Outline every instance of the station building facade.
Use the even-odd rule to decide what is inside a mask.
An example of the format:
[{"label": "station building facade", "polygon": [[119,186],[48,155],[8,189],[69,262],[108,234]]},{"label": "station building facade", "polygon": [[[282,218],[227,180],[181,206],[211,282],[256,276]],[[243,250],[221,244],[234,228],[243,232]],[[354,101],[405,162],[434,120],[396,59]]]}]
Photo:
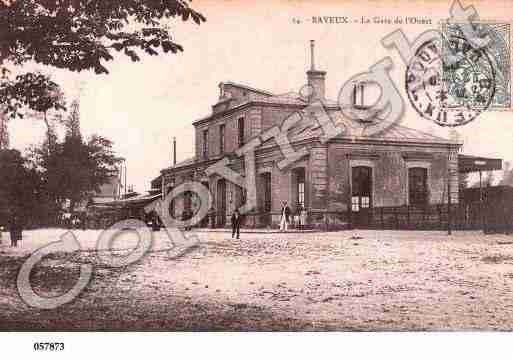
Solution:
[{"label": "station building facade", "polygon": [[[195,133],[195,156],[164,169],[154,186],[160,185],[165,192],[187,181],[200,182],[210,190],[213,198],[212,218],[204,220],[203,225],[228,226],[232,211],[246,203],[247,191],[219,175],[208,175],[207,168],[223,158],[229,158],[229,167],[243,176],[255,176],[252,181],[256,195],[256,208],[245,216],[245,225],[258,227],[278,226],[282,203],[286,201],[294,214],[300,206],[308,211],[308,225],[315,226],[331,223],[344,225],[350,212],[353,224],[358,222],[358,216],[369,208],[392,206],[422,206],[446,203],[450,195],[453,203],[458,202],[458,157],[459,143],[396,124],[377,134],[370,133],[368,124],[344,116],[336,102],[325,98],[325,86],[326,72],[314,69],[312,50],[312,66],[307,72],[307,81],[313,93],[306,98],[296,93],[280,95],[232,82],[219,83],[219,99],[212,107],[212,114],[193,122]],[[281,127],[285,120],[296,114],[309,121],[307,126],[302,126],[300,121],[288,130],[288,140],[296,151],[306,150],[303,157],[283,169],[278,165],[284,158],[282,149],[274,138],[265,139],[250,155],[254,157],[255,170],[250,173],[246,170],[244,157],[237,156],[235,152],[253,139],[260,137],[275,126]],[[327,141],[323,141],[323,130],[321,126],[312,126],[309,103],[318,100],[322,101],[325,111],[334,124],[345,130]],[[170,209],[172,215],[179,218],[184,211],[194,211],[199,204],[192,194],[175,198]]]}]

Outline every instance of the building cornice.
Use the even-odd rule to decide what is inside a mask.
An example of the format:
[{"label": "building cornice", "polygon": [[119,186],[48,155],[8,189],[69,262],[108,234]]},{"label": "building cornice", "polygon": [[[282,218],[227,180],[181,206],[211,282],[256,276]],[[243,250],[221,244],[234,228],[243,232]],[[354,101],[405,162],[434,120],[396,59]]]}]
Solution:
[{"label": "building cornice", "polygon": [[[252,101],[245,102],[234,107],[217,113],[214,113],[209,116],[195,121],[191,124],[195,127],[199,126],[222,117],[228,116],[234,113],[245,109],[254,106],[268,107],[281,108],[290,108],[303,109],[309,105],[308,103],[301,104],[287,103],[274,103],[258,100],[250,100]],[[324,107],[330,110],[336,109],[339,107],[335,105],[325,105]]]}]

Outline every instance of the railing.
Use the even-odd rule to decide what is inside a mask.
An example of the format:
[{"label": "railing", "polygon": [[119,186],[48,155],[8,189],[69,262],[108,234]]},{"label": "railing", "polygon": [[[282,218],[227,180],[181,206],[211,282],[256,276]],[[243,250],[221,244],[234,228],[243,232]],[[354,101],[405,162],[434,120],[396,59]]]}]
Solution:
[{"label": "railing", "polygon": [[[482,230],[486,232],[513,232],[513,203],[506,200],[491,202],[477,202],[452,204],[450,210],[447,204],[421,206],[396,206],[376,207],[365,209],[359,212],[343,211],[308,211],[306,224],[303,224],[303,228],[314,228],[322,230],[351,229],[350,228],[409,230],[446,230],[450,227],[454,230]],[[281,212],[253,212],[242,215],[241,227],[249,228],[267,228],[278,225]],[[221,228],[230,224],[230,216],[211,212],[195,227]],[[113,213],[89,219],[88,228],[105,228],[121,219],[118,213]],[[289,227],[294,229],[294,222]]]},{"label": "railing", "polygon": [[513,204],[503,201],[499,203],[480,202],[452,204],[450,207],[446,204],[423,206],[424,207],[408,206],[384,207],[374,207],[362,213],[352,213],[350,222],[351,226],[358,226],[362,228],[387,229],[409,229],[428,230],[433,229],[444,230],[450,228],[456,230],[483,230],[487,232],[501,231],[499,232],[511,231],[513,227]]}]

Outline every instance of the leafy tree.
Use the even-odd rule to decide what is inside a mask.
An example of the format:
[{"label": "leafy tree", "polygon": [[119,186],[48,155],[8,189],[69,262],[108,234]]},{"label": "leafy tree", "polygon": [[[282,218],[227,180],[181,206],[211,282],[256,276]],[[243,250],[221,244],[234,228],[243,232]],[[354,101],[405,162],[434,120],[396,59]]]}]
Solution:
[{"label": "leafy tree", "polygon": [[57,143],[53,151],[47,151],[43,148],[39,149],[36,157],[39,167],[43,169],[43,178],[46,190],[53,202],[57,204],[57,208],[61,208],[65,201],[70,201],[70,212],[74,211],[76,204],[88,198],[95,192],[100,191],[100,186],[107,183],[117,172],[117,165],[122,161],[113,153],[111,141],[100,136],[94,135],[85,143],[81,136],[71,136],[67,135],[62,143]]},{"label": "leafy tree", "polygon": [[53,126],[55,122],[60,122],[61,118],[60,111],[65,110],[64,96],[60,88],[57,83],[53,82],[49,76],[38,72],[25,74],[16,76],[15,81],[11,80],[6,76],[4,70],[4,75],[0,81],[0,99],[4,105],[4,115],[10,114],[10,118],[19,117],[23,118],[27,112],[32,117],[41,118],[47,127],[47,141],[51,149],[54,139],[54,130]]},{"label": "leafy tree", "polygon": [[31,168],[27,160],[16,150],[0,150],[0,220],[5,223],[9,216],[16,215],[28,222],[33,221],[35,214],[39,213],[40,202],[39,200],[42,193],[42,184],[38,172],[33,168]]},{"label": "leafy tree", "polygon": [[65,121],[66,129],[66,136],[69,137],[81,138],[80,121],[80,111],[79,104],[78,100],[74,100],[71,104],[70,113],[66,122]]},{"label": "leafy tree", "polygon": [[129,57],[133,61],[140,61],[140,53],[155,55],[165,53],[183,51],[182,46],[173,40],[167,23],[170,19],[178,17],[185,21],[191,19],[198,24],[206,20],[204,16],[192,9],[186,0],[25,0],[21,1],[0,1],[0,21],[2,28],[0,35],[1,72],[0,89],[0,102],[6,104],[12,116],[20,115],[20,106],[27,105],[34,110],[44,112],[51,108],[59,109],[60,105],[47,96],[55,93],[55,84],[43,75],[31,73],[21,74],[12,79],[6,65],[20,66],[30,61],[70,71],[94,70],[96,74],[109,73],[105,63],[114,59],[114,51]]},{"label": "leafy tree", "polygon": [[2,109],[0,107],[0,150],[5,149],[9,147],[9,142],[8,123],[8,116],[4,113]]}]

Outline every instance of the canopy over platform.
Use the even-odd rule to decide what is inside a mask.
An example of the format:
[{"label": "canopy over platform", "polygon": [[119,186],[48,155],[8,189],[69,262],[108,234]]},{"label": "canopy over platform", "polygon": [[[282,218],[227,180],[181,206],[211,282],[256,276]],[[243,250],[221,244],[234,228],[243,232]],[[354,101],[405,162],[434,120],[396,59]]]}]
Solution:
[{"label": "canopy over platform", "polygon": [[502,170],[502,159],[490,158],[466,155],[458,155],[458,173],[467,173],[489,171],[498,170]]},{"label": "canopy over platform", "polygon": [[147,194],[139,195],[129,198],[120,200],[111,201],[100,203],[94,202],[89,204],[89,207],[100,209],[130,208],[131,207],[143,207],[152,202],[160,198],[161,198],[161,194],[149,193],[151,194]]}]

